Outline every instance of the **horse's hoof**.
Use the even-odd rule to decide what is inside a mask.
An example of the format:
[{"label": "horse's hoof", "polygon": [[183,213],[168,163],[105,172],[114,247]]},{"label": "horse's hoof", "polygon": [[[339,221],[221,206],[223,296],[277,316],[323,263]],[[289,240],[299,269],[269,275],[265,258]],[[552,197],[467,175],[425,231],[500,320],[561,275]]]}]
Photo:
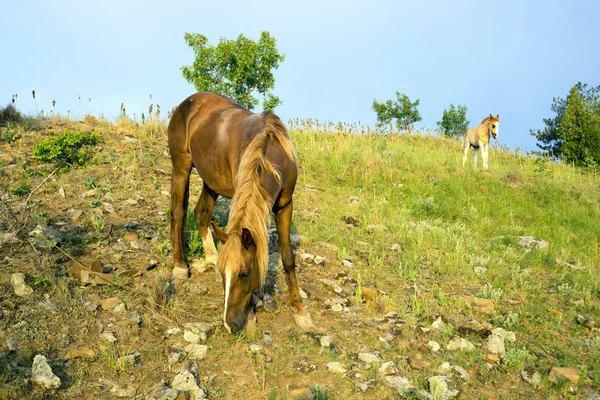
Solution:
[{"label": "horse's hoof", "polygon": [[301,314],[295,314],[294,317],[297,326],[303,329],[307,329],[312,327],[314,324],[311,317],[310,313],[306,312],[305,312]]},{"label": "horse's hoof", "polygon": [[175,266],[172,271],[172,278],[175,279],[188,279],[189,275],[189,271],[188,268]]}]

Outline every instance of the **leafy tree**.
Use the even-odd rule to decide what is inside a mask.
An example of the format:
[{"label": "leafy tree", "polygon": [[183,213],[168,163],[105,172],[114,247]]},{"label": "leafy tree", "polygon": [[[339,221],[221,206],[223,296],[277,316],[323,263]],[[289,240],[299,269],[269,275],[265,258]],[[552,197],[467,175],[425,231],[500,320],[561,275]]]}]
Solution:
[{"label": "leafy tree", "polygon": [[393,130],[393,119],[395,121],[398,132],[403,131],[409,131],[413,129],[413,124],[421,120],[420,114],[417,107],[421,101],[417,99],[415,102],[411,102],[408,96],[399,92],[396,92],[396,101],[388,100],[384,102],[373,101],[372,107],[377,115],[377,126],[381,128],[389,124],[391,133]]},{"label": "leafy tree", "polygon": [[181,67],[183,76],[187,81],[193,84],[198,91],[208,91],[226,95],[248,109],[254,109],[259,103],[259,99],[253,95],[257,92],[263,96],[263,106],[265,110],[271,111],[280,104],[281,100],[269,92],[274,88],[275,80],[272,70],[278,68],[281,62],[286,58],[278,52],[276,41],[267,31],[262,31],[258,41],[253,41],[240,34],[237,39],[233,40],[222,38],[216,46],[210,45],[206,36],[195,33],[185,33],[184,39],[195,53],[195,59],[193,65]]},{"label": "leafy tree", "polygon": [[455,106],[451,103],[448,110],[444,109],[443,113],[442,120],[437,122],[437,124],[445,136],[455,138],[461,138],[466,132],[470,122],[466,119],[467,107],[462,105]]},{"label": "leafy tree", "polygon": [[566,99],[554,98],[551,108],[556,115],[552,118],[543,119],[546,126],[543,130],[530,130],[531,134],[537,138],[539,147],[555,157],[580,165],[595,165],[600,163],[600,86],[590,87],[580,82],[572,87]]}]

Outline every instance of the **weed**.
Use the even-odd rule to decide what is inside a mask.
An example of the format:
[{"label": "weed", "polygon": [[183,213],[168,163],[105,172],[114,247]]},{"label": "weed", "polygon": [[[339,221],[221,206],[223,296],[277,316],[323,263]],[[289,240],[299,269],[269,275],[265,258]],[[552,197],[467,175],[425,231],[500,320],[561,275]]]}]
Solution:
[{"label": "weed", "polygon": [[24,196],[28,195],[31,191],[30,185],[22,181],[19,185],[19,186],[14,189],[10,190],[12,194],[18,196]]},{"label": "weed", "polygon": [[24,127],[15,126],[12,122],[8,122],[6,128],[0,128],[0,142],[10,143],[9,144],[14,142],[22,136],[20,134]]},{"label": "weed", "polygon": [[33,153],[37,160],[43,163],[54,163],[61,171],[65,171],[72,167],[83,167],[90,161],[94,154],[92,147],[98,143],[100,136],[98,132],[86,133],[67,130],[61,135],[51,137],[37,144],[34,149]]},{"label": "weed", "polygon": [[104,230],[105,222],[103,218],[95,215],[96,214],[92,214],[91,218],[94,229],[97,233],[101,233]]},{"label": "weed", "polygon": [[199,236],[199,231],[196,230],[191,232],[187,242],[189,251],[187,255],[188,259],[190,260],[198,256],[202,256],[203,247],[202,242]]},{"label": "weed", "polygon": [[33,276],[29,277],[26,277],[26,278],[25,282],[30,286],[41,289],[46,292],[51,286],[51,284],[45,279],[41,277]]},{"label": "weed", "polygon": [[88,205],[90,208],[94,208],[98,207],[103,203],[100,200],[96,199],[89,202]]},{"label": "weed", "polygon": [[313,399],[316,400],[326,400],[330,399],[327,390],[318,385],[314,384],[310,386],[310,388],[313,394]]},{"label": "weed", "polygon": [[93,176],[89,176],[86,178],[85,185],[88,189],[94,189],[98,188],[98,184],[96,180]]},{"label": "weed", "polygon": [[488,283],[478,290],[477,294],[476,295],[477,297],[482,298],[494,300],[498,300],[503,297],[504,291],[501,289],[495,289],[492,285]]},{"label": "weed", "polygon": [[508,348],[505,354],[502,359],[504,364],[510,369],[514,371],[519,371],[526,365],[533,361],[533,356],[525,349],[512,348]]}]

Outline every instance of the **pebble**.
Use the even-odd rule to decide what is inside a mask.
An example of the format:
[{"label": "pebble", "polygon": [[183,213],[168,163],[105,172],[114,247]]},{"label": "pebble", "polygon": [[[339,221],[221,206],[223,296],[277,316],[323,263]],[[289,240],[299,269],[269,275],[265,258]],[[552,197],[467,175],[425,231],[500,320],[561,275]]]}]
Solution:
[{"label": "pebble", "polygon": [[430,349],[433,352],[437,352],[439,351],[441,347],[439,343],[435,341],[431,340],[429,341],[428,341],[427,345]]},{"label": "pebble", "polygon": [[342,365],[340,362],[329,362],[326,367],[327,371],[331,373],[338,374],[343,374],[347,372],[347,371]]},{"label": "pebble", "polygon": [[381,360],[380,356],[376,354],[370,353],[359,353],[358,355],[358,359],[368,364],[377,363],[379,363]]},{"label": "pebble", "polygon": [[463,338],[459,337],[455,337],[448,343],[447,348],[449,350],[474,350],[475,346],[469,341]]},{"label": "pebble", "polygon": [[149,390],[145,395],[144,400],[176,400],[179,395],[179,391],[175,389],[167,387],[164,380],[149,389]]},{"label": "pebble", "polygon": [[428,379],[430,392],[434,399],[439,400],[448,400],[454,398],[459,395],[459,390],[451,388],[451,382],[448,377],[444,376],[434,376],[429,378]]},{"label": "pebble", "polygon": [[20,297],[27,297],[33,294],[33,289],[25,283],[25,275],[22,273],[15,273],[11,275],[11,283],[13,287],[15,294]]},{"label": "pebble", "polygon": [[191,343],[187,345],[184,349],[187,354],[187,358],[191,360],[201,360],[205,358],[207,354],[208,350],[208,346]]},{"label": "pebble", "polygon": [[34,359],[32,367],[32,379],[33,383],[40,386],[44,389],[50,391],[58,389],[60,387],[61,383],[60,379],[56,376],[54,374],[51,368],[48,364],[45,356],[37,354]]}]

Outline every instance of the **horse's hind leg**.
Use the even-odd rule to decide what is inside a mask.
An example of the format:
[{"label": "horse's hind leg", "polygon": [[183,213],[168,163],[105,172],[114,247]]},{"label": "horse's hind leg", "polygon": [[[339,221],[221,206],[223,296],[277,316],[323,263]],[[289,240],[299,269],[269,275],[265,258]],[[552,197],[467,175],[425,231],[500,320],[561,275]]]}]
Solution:
[{"label": "horse's hind leg", "polygon": [[173,250],[173,257],[174,263],[173,274],[173,278],[184,279],[188,277],[188,269],[184,259],[183,242],[186,215],[189,199],[189,177],[193,163],[190,153],[172,153],[172,158],[173,170],[172,175],[171,206],[171,242]]},{"label": "horse's hind leg", "polygon": [[290,302],[296,311],[295,318],[297,325],[303,328],[307,328],[313,325],[310,314],[305,310],[299,293],[295,270],[295,258],[292,250],[290,236],[291,225],[293,209],[293,203],[291,202],[286,206],[277,212],[276,219],[277,231],[281,247],[282,262],[285,270],[289,291]]},{"label": "horse's hind leg", "polygon": [[463,157],[462,166],[464,167],[466,163],[468,154],[469,148],[470,147],[466,141],[466,139],[463,145]]},{"label": "horse's hind leg", "polygon": [[217,257],[217,251],[215,246],[210,228],[210,224],[215,202],[218,196],[218,194],[211,189],[204,183],[201,194],[195,209],[195,214],[199,229],[203,245],[205,256],[205,260],[206,264],[211,264],[216,265]]}]

